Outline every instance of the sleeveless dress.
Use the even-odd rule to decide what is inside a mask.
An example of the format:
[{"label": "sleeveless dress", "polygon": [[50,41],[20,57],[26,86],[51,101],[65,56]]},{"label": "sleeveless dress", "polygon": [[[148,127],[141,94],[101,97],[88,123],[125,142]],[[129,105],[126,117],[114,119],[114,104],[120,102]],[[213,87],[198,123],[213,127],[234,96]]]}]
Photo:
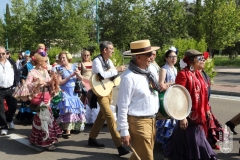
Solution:
[{"label": "sleeveless dress", "polygon": [[[68,130],[83,131],[85,126],[84,122],[86,121],[85,118],[85,113],[84,106],[80,100],[77,93],[74,93],[75,83],[77,79],[74,77],[70,78],[65,84],[61,85],[60,87],[62,91],[62,100],[58,105],[57,109],[59,110],[59,116],[57,119],[57,121],[60,126],[63,130]],[[65,68],[61,66],[60,67],[62,78],[63,79],[67,78],[68,77],[75,71],[76,67],[76,66],[72,64],[72,66],[70,70],[68,70]]]},{"label": "sleeveless dress", "polygon": [[90,81],[90,79],[92,75],[92,66],[86,66],[82,63],[84,62],[81,62],[81,67],[80,72],[81,70],[81,74],[83,77],[83,84],[86,88],[87,90],[91,89],[89,79]]},{"label": "sleeveless dress", "polygon": [[[167,147],[168,143],[168,139],[172,134],[177,122],[175,119],[167,119],[165,120],[157,120],[156,125],[156,141],[162,143],[163,150],[164,149]],[[172,70],[169,65],[166,63],[162,68],[166,69],[166,76],[165,81],[166,83],[171,82],[175,82],[176,74],[177,76],[177,71],[174,65]],[[162,107],[161,105],[160,107]]]},{"label": "sleeveless dress", "polygon": [[22,89],[26,92],[26,96],[28,94],[31,100],[30,105],[40,106],[42,102],[44,102],[46,106],[46,108],[34,115],[33,120],[31,134],[29,140],[32,144],[43,147],[46,147],[58,142],[57,138],[61,135],[62,135],[62,131],[54,119],[49,104],[51,98],[50,95],[49,91],[45,91],[45,92],[40,91],[41,87],[39,85],[39,80],[46,81],[44,82],[49,82],[50,80],[47,70],[44,70],[45,77],[38,70],[34,69],[32,69],[29,73],[25,83],[23,87],[26,89]]}]

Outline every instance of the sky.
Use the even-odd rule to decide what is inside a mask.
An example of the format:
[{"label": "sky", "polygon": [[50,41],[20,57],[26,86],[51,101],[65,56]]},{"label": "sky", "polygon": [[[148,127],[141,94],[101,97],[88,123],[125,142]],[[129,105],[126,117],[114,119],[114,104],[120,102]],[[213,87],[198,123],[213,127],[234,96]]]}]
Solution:
[{"label": "sky", "polygon": [[[6,4],[8,3],[10,6],[10,0],[0,0],[0,18],[3,18],[3,14],[5,13]],[[192,2],[195,0],[188,0],[186,1]],[[26,2],[29,0],[24,0]],[[39,0],[39,1],[40,1],[41,0]]]}]

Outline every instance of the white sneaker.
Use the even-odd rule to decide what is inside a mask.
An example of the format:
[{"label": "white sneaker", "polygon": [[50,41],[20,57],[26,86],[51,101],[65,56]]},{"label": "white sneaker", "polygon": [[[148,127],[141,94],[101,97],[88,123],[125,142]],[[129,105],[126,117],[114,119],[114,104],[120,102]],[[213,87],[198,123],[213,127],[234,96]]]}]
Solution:
[{"label": "white sneaker", "polygon": [[7,135],[8,131],[7,129],[2,129],[1,131],[1,135]]},{"label": "white sneaker", "polygon": [[13,121],[9,123],[8,126],[10,130],[14,129],[14,125]]}]

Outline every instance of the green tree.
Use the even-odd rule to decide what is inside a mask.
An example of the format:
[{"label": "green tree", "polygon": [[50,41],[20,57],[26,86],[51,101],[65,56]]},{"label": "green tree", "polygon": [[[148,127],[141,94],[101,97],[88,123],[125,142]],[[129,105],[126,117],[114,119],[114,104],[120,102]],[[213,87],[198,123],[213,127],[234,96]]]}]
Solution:
[{"label": "green tree", "polygon": [[39,43],[43,43],[49,48],[51,48],[51,44],[57,43],[55,42],[61,39],[59,39],[60,35],[62,26],[61,20],[62,22],[62,16],[63,18],[62,11],[61,0],[42,0],[39,4],[37,10],[37,14],[35,23],[34,30],[37,34],[36,38],[38,42]]},{"label": "green tree", "polygon": [[23,39],[23,43],[24,49],[33,50],[35,50],[38,43],[38,39],[36,38],[38,34],[35,32],[34,27],[36,22],[37,12],[37,6],[38,8],[37,0],[28,0],[27,5],[26,3],[25,15],[26,19],[25,17],[22,22],[23,24],[23,32],[24,34]]},{"label": "green tree", "polygon": [[171,44],[173,39],[178,38],[183,38],[188,37],[187,30],[186,17],[186,13],[184,9],[185,2],[180,2],[177,0],[167,0],[155,1],[155,0],[151,2],[150,7],[150,15],[149,20],[151,25],[147,28],[149,28],[149,32],[148,32],[151,38],[151,42],[160,46],[164,45],[165,44]]},{"label": "green tree", "polygon": [[12,47],[18,50],[22,50],[23,48],[23,43],[24,39],[23,37],[24,33],[23,28],[23,19],[25,19],[25,10],[26,6],[25,5],[24,0],[11,0],[11,9],[10,7],[11,12],[11,16],[9,24],[7,24],[8,30],[9,28],[8,32],[9,42],[11,46]]},{"label": "green tree", "polygon": [[87,46],[90,40],[90,36],[89,36],[92,31],[93,21],[92,17],[90,16],[91,12],[90,13],[92,6],[93,8],[93,3],[91,3],[85,0],[79,2],[78,0],[64,0],[62,4],[63,9],[62,14],[63,15],[61,23],[62,28],[61,29],[59,39],[61,39],[60,45],[63,49],[67,49],[71,52],[77,52],[83,48]]},{"label": "green tree", "polygon": [[12,41],[11,40],[9,36],[11,34],[9,26],[10,28],[11,24],[10,26],[11,21],[11,17],[10,12],[9,5],[7,2],[6,7],[6,11],[4,15],[4,19],[5,23],[3,26],[4,32],[4,39],[8,39],[8,41]]},{"label": "green tree", "polygon": [[213,50],[221,50],[228,46],[235,44],[233,43],[239,40],[239,31],[238,33],[240,18],[239,11],[236,5],[235,0],[205,0],[204,3],[204,7],[203,18],[202,16],[206,40],[211,55],[214,57]]},{"label": "green tree", "polygon": [[0,44],[1,46],[5,46],[5,40],[4,37],[5,39],[4,35],[5,31],[4,30],[4,25],[2,20],[0,18]]},{"label": "green tree", "polygon": [[189,36],[199,41],[204,37],[203,21],[202,17],[203,11],[202,0],[196,0],[196,2],[194,3],[186,3],[187,7],[185,6],[187,10],[186,9],[187,16],[187,20],[188,32]]},{"label": "green tree", "polygon": [[102,40],[108,40],[113,42],[115,46],[121,50],[125,50],[129,48],[129,43],[132,41],[136,40],[149,38],[148,34],[144,31],[146,31],[149,20],[146,15],[147,15],[146,5],[147,7],[147,5],[145,0],[130,0],[132,1],[124,0],[114,0],[110,1],[101,1],[99,7],[98,13],[99,17],[99,24],[101,29],[100,38]]}]

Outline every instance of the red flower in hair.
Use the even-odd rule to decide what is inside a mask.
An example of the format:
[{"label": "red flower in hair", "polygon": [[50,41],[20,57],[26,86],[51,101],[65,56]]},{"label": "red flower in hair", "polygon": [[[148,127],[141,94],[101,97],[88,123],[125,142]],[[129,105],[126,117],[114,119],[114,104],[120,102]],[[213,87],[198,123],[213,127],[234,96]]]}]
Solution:
[{"label": "red flower in hair", "polygon": [[30,59],[33,61],[36,61],[36,58],[34,56]]},{"label": "red flower in hair", "polygon": [[209,52],[204,52],[203,55],[205,60],[209,58]]},{"label": "red flower in hair", "polygon": [[189,66],[190,65],[190,61],[189,57],[186,57],[186,55],[183,59],[184,62]]}]

